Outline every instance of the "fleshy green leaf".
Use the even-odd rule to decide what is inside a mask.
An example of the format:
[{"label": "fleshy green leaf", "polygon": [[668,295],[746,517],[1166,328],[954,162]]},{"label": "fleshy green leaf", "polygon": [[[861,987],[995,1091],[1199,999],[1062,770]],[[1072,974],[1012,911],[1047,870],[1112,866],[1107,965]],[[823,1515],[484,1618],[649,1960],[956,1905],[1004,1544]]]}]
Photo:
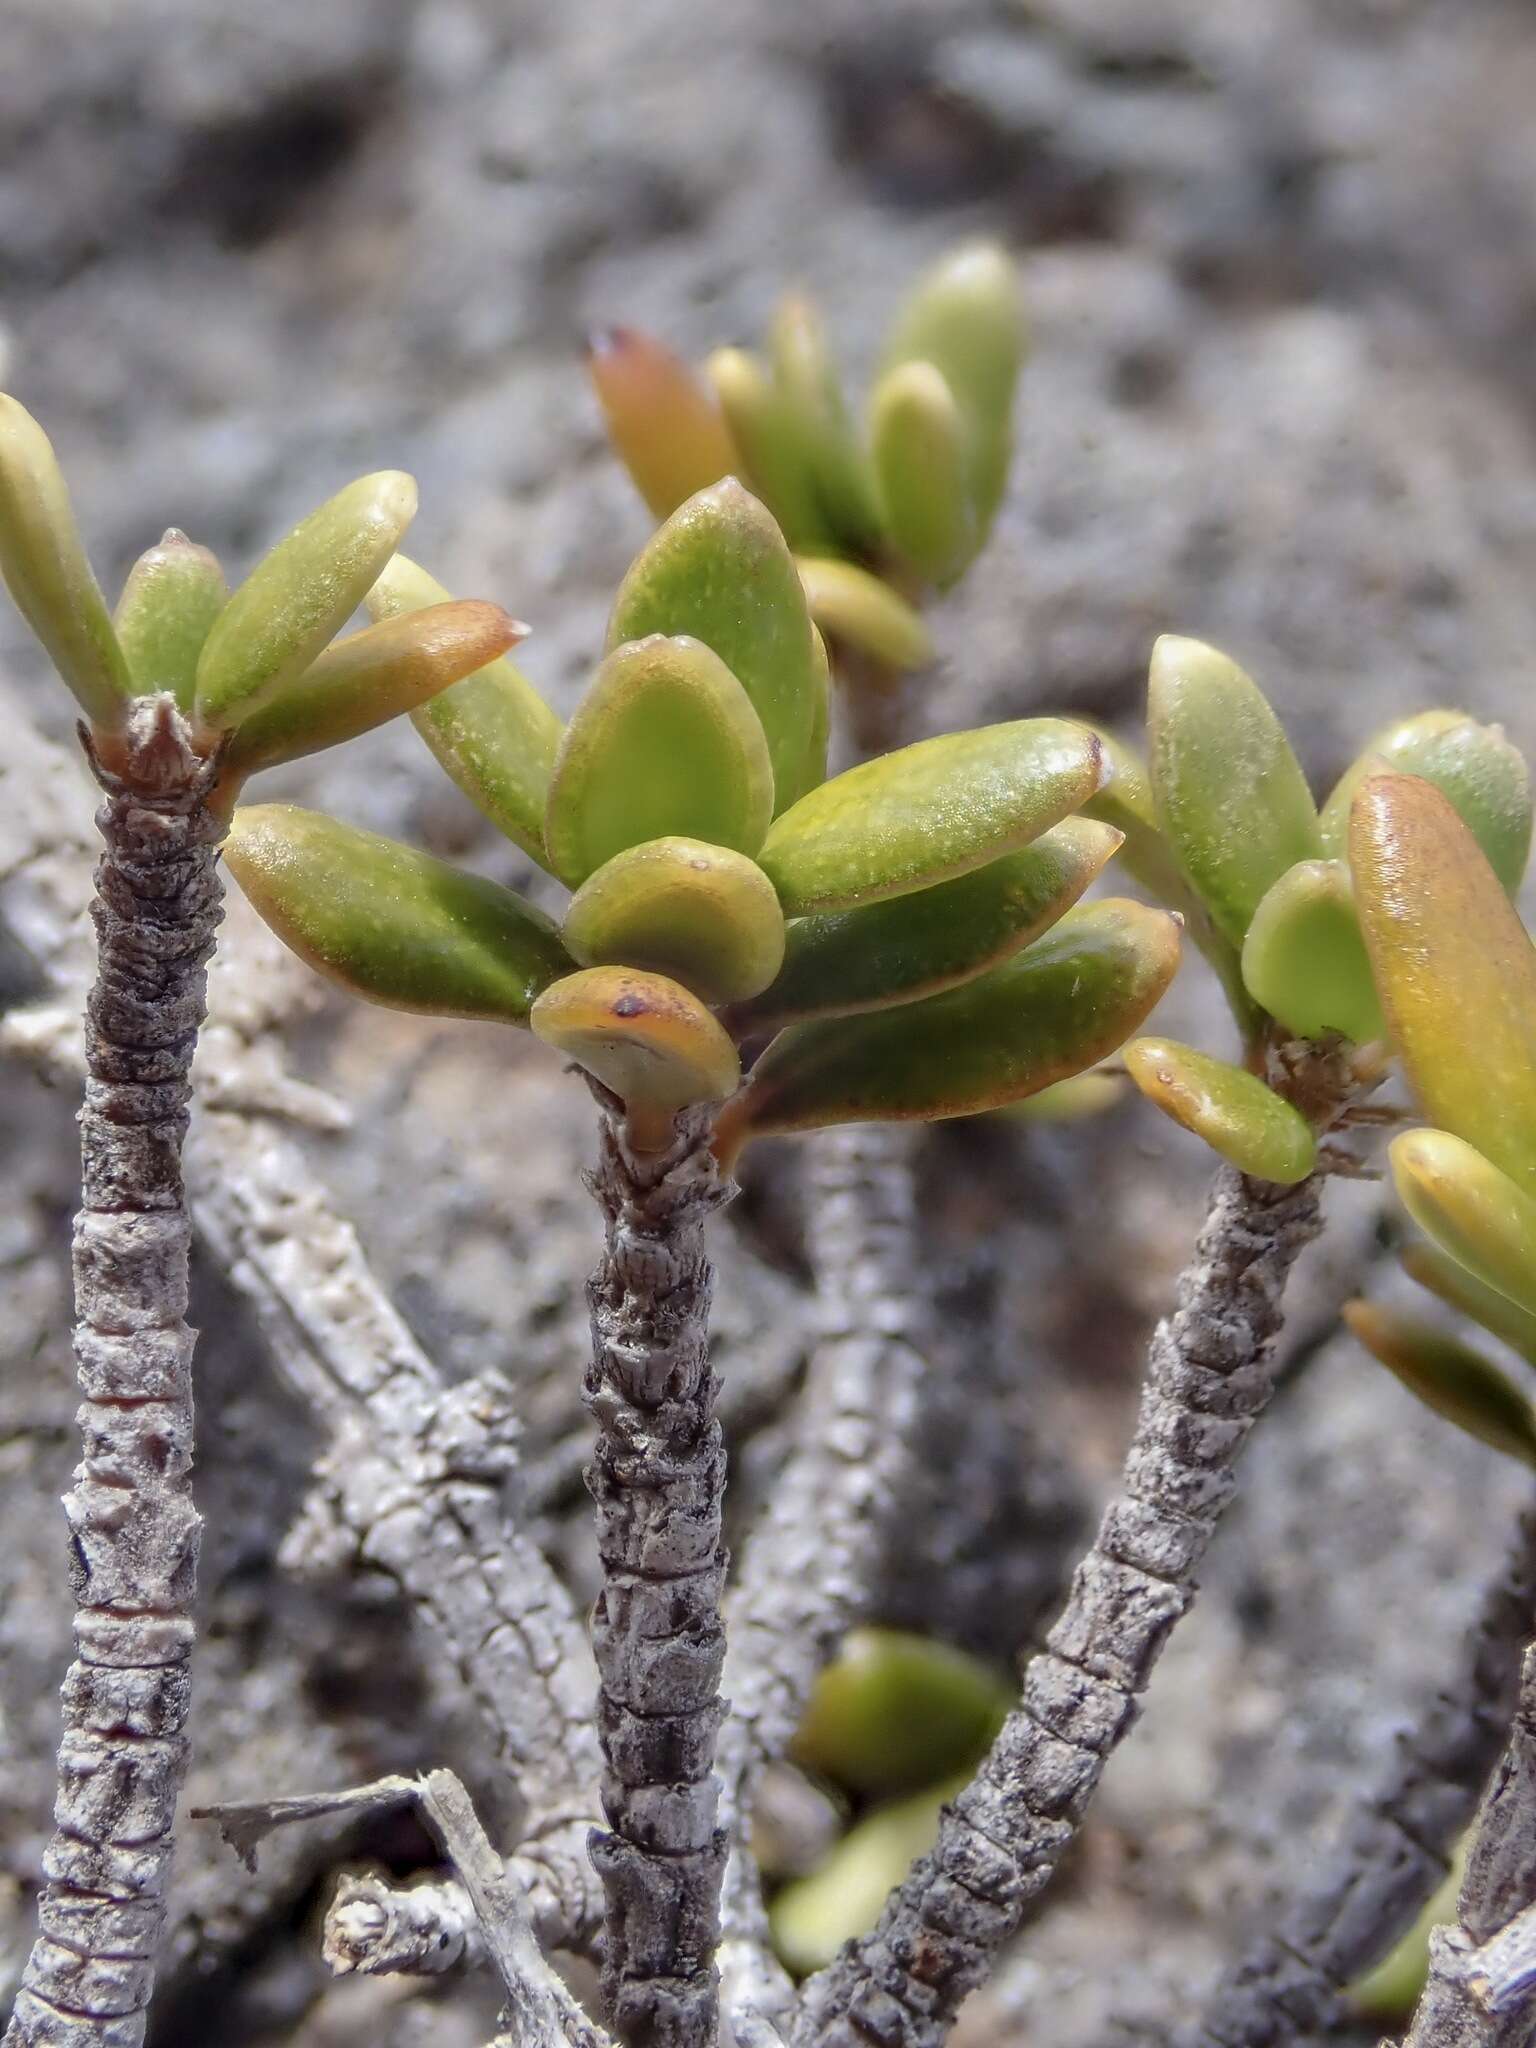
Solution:
[{"label": "fleshy green leaf", "polygon": [[1148,720],[1152,747],[1151,779],[1159,823],[1192,885],[1229,941],[1241,948],[1253,912],[1268,889],[1296,862],[1321,857],[1322,845],[1313,801],[1278,719],[1255,683],[1229,658],[1201,642],[1163,634],[1155,644],[1150,671]]},{"label": "fleshy green leaf", "polygon": [[1296,1036],[1313,1040],[1335,1031],[1361,1044],[1381,1037],[1384,1024],[1355,907],[1349,871],[1341,860],[1298,862],[1271,887],[1254,912],[1242,953],[1243,979],[1253,999]]},{"label": "fleshy green leaf", "polygon": [[877,1805],[850,1828],[816,1870],[783,1886],[772,1900],[770,1922],[776,1950],[789,1968],[802,1976],[830,1964],[844,1944],[872,1930],[891,1892],[903,1881],[912,1865],[931,1848],[938,1836],[942,1807],[962,1790],[970,1775],[965,1773],[903,1799]]},{"label": "fleshy green leaf", "polygon": [[775,807],[784,810],[826,780],[831,733],[832,681],[829,657],[825,641],[819,629],[812,624],[813,665],[813,719],[805,753],[798,776],[788,789],[776,784]]},{"label": "fleshy green leaf", "polygon": [[1536,1313],[1536,1200],[1463,1139],[1443,1130],[1414,1130],[1397,1137],[1388,1150],[1396,1185],[1409,1214],[1439,1248],[1479,1280],[1532,1313]]},{"label": "fleshy green leaf", "polygon": [[554,871],[573,888],[624,849],[666,836],[691,837],[752,855],[761,844],[772,812],[773,777],[763,728],[744,689],[717,654],[697,639],[656,635],[616,647],[605,659],[566,729],[556,760],[546,811],[544,837]]},{"label": "fleshy green leaf", "polygon": [[794,1762],[851,1792],[869,1796],[911,1790],[980,1760],[1006,1714],[1014,1694],[988,1665],[946,1643],[905,1631],[886,1628],[859,1628],[847,1635],[837,1656],[819,1674],[791,1750]]},{"label": "fleshy green leaf", "polygon": [[[510,660],[498,659],[430,700],[411,714],[413,723],[445,771],[477,808],[508,838],[542,866],[550,865],[543,843],[543,821],[554,764],[563,729],[560,719]],[[449,601],[446,589],[410,559],[397,555],[388,564],[366,599],[370,616],[379,621]]]},{"label": "fleshy green leaf", "polygon": [[773,322],[769,345],[776,385],[783,400],[790,429],[799,436],[815,499],[826,524],[846,549],[860,553],[878,545],[881,524],[868,459],[853,428],[821,317],[810,300],[794,292],[781,301]]},{"label": "fleshy green leaf", "polygon": [[1427,1239],[1408,1244],[1400,1254],[1400,1263],[1411,1278],[1517,1352],[1531,1365],[1536,1365],[1536,1312],[1530,1311],[1478,1277]]},{"label": "fleshy green leaf", "polygon": [[1097,741],[1085,728],[1064,720],[1043,718],[1011,722],[926,740],[854,767],[809,793],[774,822],[759,856],[790,916],[839,909],[921,889],[992,861],[1037,837],[1087,800],[1099,788],[1101,758]]},{"label": "fleshy green leaf", "polygon": [[552,921],[511,891],[385,837],[357,830],[324,815],[289,805],[271,804],[237,809],[225,847],[226,861],[262,918],[301,958],[354,994],[391,1008],[421,1013],[486,1019],[525,1025],[538,993],[569,969],[570,963]]},{"label": "fleshy green leaf", "polygon": [[12,397],[0,393],[0,573],[16,605],[92,725],[107,732],[119,727],[132,685],[129,670],[78,530],[67,487],[49,440],[33,417]]},{"label": "fleshy green leaf", "polygon": [[1244,1174],[1287,1186],[1303,1179],[1316,1166],[1316,1138],[1305,1118],[1254,1074],[1173,1040],[1145,1037],[1126,1046],[1123,1056],[1127,1070],[1144,1095],[1170,1118],[1199,1137]]},{"label": "fleshy green leaf", "polygon": [[137,695],[169,691],[185,713],[192,709],[198,660],[212,626],[228,595],[223,569],[215,555],[173,527],[136,561],[125,582],[114,615],[114,627]]},{"label": "fleshy green leaf", "polygon": [[690,838],[659,838],[618,853],[589,877],[568,907],[562,934],[569,951],[583,966],[624,965],[670,976],[713,1005],[755,996],[774,979],[784,955],[785,925],[771,882],[746,855]]},{"label": "fleshy green leaf", "polygon": [[1044,936],[994,970],[946,993],[885,1011],[794,1026],[775,1040],[754,1068],[746,1088],[720,1119],[719,1148],[727,1160],[748,1138],[845,1122],[941,1119],[1002,1107],[1085,1069],[1117,1049],[1145,1018],[1171,981],[1178,960],[1178,925],[1170,915],[1126,900],[1111,899],[1072,909]]},{"label": "fleshy green leaf", "polygon": [[1469,828],[1504,887],[1513,894],[1525,872],[1532,836],[1532,801],[1530,779],[1524,758],[1499,726],[1481,724],[1465,713],[1436,709],[1399,720],[1378,733],[1341,778],[1322,810],[1321,827],[1327,851],[1333,858],[1347,858],[1350,809],[1356,792],[1367,775],[1387,769],[1417,776],[1438,786]]},{"label": "fleshy green leaf", "polygon": [[268,554],[234,592],[213,624],[198,662],[195,712],[204,725],[217,730],[232,728],[309,667],[366,597],[414,516],[418,499],[415,481],[401,471],[384,471],[357,479],[307,517]]},{"label": "fleshy green leaf", "polygon": [[738,1086],[739,1062],[734,1044],[707,1008],[685,988],[666,977],[617,967],[596,967],[568,976],[545,990],[532,1010],[534,1033],[591,1074],[624,1102],[632,1141],[639,1150],[662,1150],[670,1140],[677,1112],[690,1105],[724,1100]]},{"label": "fleshy green leaf", "polygon": [[850,1014],[912,1001],[958,985],[990,969],[1032,941],[1076,901],[1115,851],[1119,837],[1110,827],[1070,817],[1027,846],[947,882],[894,899],[798,919],[790,925],[782,972],[757,1000],[738,1009],[733,1020],[742,1034],[754,1034],[808,1017]]},{"label": "fleshy green leaf", "polygon": [[715,393],[701,382],[685,362],[651,336],[630,328],[618,327],[598,331],[588,340],[587,367],[604,413],[610,439],[652,515],[665,519],[688,497],[740,469],[741,463]]},{"label": "fleshy green leaf", "polygon": [[278,691],[236,729],[227,759],[228,779],[232,784],[259,770],[339,744],[416,707],[481,668],[519,640],[526,630],[495,604],[469,601],[447,603],[382,621],[332,644],[300,678]]},{"label": "fleshy green leaf", "polygon": [[931,362],[942,373],[966,422],[972,495],[983,537],[994,516],[1004,488],[1011,451],[1013,397],[1027,341],[1018,276],[1007,254],[994,243],[972,242],[949,253],[926,273],[897,317],[886,353],[887,367],[911,361]]},{"label": "fleshy green leaf", "polygon": [[690,498],[659,530],[628,571],[617,594],[608,634],[609,649],[653,635],[690,636],[712,649],[740,683],[757,712],[766,735],[776,786],[788,790],[803,773],[817,715],[816,695],[820,679],[809,612],[794,561],[769,512],[733,478]]},{"label": "fleshy green leaf", "polygon": [[777,389],[765,363],[747,350],[729,348],[716,351],[705,364],[706,375],[718,398],[744,466],[742,475],[776,520],[790,545],[806,552],[825,553],[837,545],[816,494],[800,437],[794,430],[783,395]]},{"label": "fleshy green leaf", "polygon": [[1463,1431],[1526,1464],[1536,1467],[1536,1416],[1531,1403],[1507,1375],[1471,1347],[1420,1318],[1365,1300],[1354,1300],[1344,1305],[1343,1317],[1350,1330],[1370,1354],[1389,1369],[1420,1401]]},{"label": "fleshy green leaf", "polygon": [[1414,776],[1369,775],[1356,791],[1349,852],[1360,919],[1386,1018],[1413,1089],[1431,1122],[1465,1139],[1528,1189],[1536,1188],[1536,951],[1471,833],[1441,791]]},{"label": "fleshy green leaf", "polygon": [[799,557],[797,564],[812,618],[822,633],[866,656],[885,669],[898,672],[922,668],[934,659],[934,644],[923,618],[884,581],[854,564],[823,557]]},{"label": "fleshy green leaf", "polygon": [[974,502],[970,443],[966,422],[942,373],[931,362],[913,361],[891,368],[878,382],[869,401],[871,450],[884,521],[896,551],[918,576],[942,589],[954,581],[978,551],[981,535]]},{"label": "fleshy green leaf", "polygon": [[1118,1106],[1126,1093],[1123,1077],[1108,1071],[1091,1071],[1059,1081],[999,1113],[1007,1118],[1025,1124],[1070,1124],[1090,1119]]}]

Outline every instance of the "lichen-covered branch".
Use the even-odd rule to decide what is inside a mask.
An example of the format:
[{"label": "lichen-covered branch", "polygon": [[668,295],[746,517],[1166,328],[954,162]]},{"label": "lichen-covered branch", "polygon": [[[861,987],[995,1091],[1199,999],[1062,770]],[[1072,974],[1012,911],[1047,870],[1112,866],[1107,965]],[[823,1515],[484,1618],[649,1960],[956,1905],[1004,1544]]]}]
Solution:
[{"label": "lichen-covered branch", "polygon": [[707,1346],[712,1270],[704,1245],[705,1220],[730,1197],[709,1149],[709,1119],[702,1112],[684,1113],[673,1145],[662,1154],[636,1154],[611,1106],[603,1106],[598,1164],[589,1182],[605,1222],[605,1250],[589,1286],[594,1357],[583,1390],[599,1432],[587,1480],[595,1501],[603,1584],[593,1617],[607,1830],[593,1834],[590,1851],[606,1892],[604,1986],[615,2031],[628,2048],[714,2048],[717,2020],[716,1945],[725,1850],[713,1771],[724,1641],[720,1609],[726,1561],[720,1532],[726,1461]]},{"label": "lichen-covered branch", "polygon": [[322,1958],[333,1973],[438,1975],[482,1958],[483,1946],[470,1898],[458,1881],[423,1883],[408,1887],[391,1887],[375,1877],[344,1873],[325,1917]]},{"label": "lichen-covered branch", "polygon": [[215,865],[220,826],[205,805],[211,767],[194,752],[172,698],[156,696],[137,705],[112,771],[96,764],[106,797],[97,819],[103,843],[93,907],[99,958],[86,1014],[81,1207],[75,1223],[74,1258],[82,1460],[65,1501],[76,1604],[74,1659],[65,1678],[55,1833],[45,1856],[39,1928],[6,2037],[8,2043],[134,2048],[143,2039],[165,1914],[177,1799],[188,1765],[187,1721],[199,1520],[191,1497],[193,1332],[186,1323],[190,1226],[181,1174],[193,1053],[204,1014],[206,971],[223,902]]},{"label": "lichen-covered branch", "polygon": [[1340,1843],[1316,1880],[1294,1899],[1274,1901],[1259,1917],[1263,1929],[1241,1960],[1221,1978],[1198,2020],[1175,2036],[1180,2048],[1282,2048],[1299,2034],[1320,2038],[1347,2026],[1350,2017],[1343,1990],[1390,1951],[1443,1880],[1505,1738],[1515,1698],[1520,1651],[1536,1613],[1536,1510],[1522,1518],[1515,1540],[1486,1593],[1463,1649],[1455,1679],[1437,1690],[1415,1724],[1398,1735],[1386,1777],[1349,1817]]},{"label": "lichen-covered branch", "polygon": [[1437,1929],[1431,1941],[1428,1981],[1405,2042],[1405,2048],[1528,2048],[1536,2023],[1536,1805],[1536,1644],[1524,1652],[1514,1723],[1481,1805],[1458,1902],[1458,1927]]},{"label": "lichen-covered branch", "polygon": [[1166,1639],[1194,1596],[1194,1573],[1235,1485],[1235,1460],[1274,1389],[1274,1351],[1284,1288],[1296,1258],[1319,1229],[1320,1182],[1316,1176],[1287,1189],[1222,1170],[1174,1313],[1153,1336],[1141,1413],[1121,1481],[1045,1647],[1026,1668],[1021,1699],[973,1782],[945,1813],[937,1845],[892,1897],[876,1929],[810,1982],[793,2038],[799,2048],[937,2048],[967,1993],[977,1986],[1074,1839],[1111,1753],[1128,1732]]},{"label": "lichen-covered branch", "polygon": [[772,1962],[760,1880],[750,1852],[751,1811],[763,1767],[787,1752],[817,1675],[848,1629],[863,1618],[898,1504],[923,1372],[908,1132],[896,1126],[836,1127],[812,1139],[806,1217],[807,1243],[817,1286],[823,1332],[812,1355],[792,1452],[743,1553],[739,1580],[728,1602],[725,1689],[732,1708],[720,1736],[721,1817],[730,1845],[723,1914],[722,1974],[743,1981],[732,2007],[753,1995],[767,2013],[784,2010],[792,1987]]}]

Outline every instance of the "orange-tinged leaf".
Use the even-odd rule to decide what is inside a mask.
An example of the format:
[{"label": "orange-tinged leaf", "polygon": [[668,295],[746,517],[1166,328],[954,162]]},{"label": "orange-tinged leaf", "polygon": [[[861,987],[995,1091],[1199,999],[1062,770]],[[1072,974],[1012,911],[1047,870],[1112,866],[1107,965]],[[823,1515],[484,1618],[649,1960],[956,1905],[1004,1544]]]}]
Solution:
[{"label": "orange-tinged leaf", "polygon": [[665,519],[688,497],[740,469],[740,459],[716,396],[682,359],[649,334],[623,326],[599,330],[588,339],[587,365],[614,446],[652,515]]},{"label": "orange-tinged leaf", "polygon": [[1360,919],[1386,1018],[1415,1093],[1430,1122],[1463,1138],[1528,1190],[1536,1190],[1536,951],[1472,834],[1441,790],[1415,776],[1368,775],[1355,796],[1350,832],[1350,858]]},{"label": "orange-tinged leaf", "polygon": [[1316,1138],[1305,1118],[1254,1074],[1175,1041],[1161,1038],[1142,1038],[1125,1047],[1123,1056],[1127,1070],[1144,1095],[1174,1121],[1203,1139],[1213,1150],[1245,1174],[1287,1186],[1303,1179],[1316,1166]]}]

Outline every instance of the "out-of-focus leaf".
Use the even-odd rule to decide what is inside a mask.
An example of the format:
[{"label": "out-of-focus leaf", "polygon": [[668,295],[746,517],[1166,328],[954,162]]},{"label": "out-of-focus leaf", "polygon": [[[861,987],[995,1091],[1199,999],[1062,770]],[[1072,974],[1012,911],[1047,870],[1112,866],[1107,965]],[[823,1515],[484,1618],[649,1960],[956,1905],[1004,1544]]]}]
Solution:
[{"label": "out-of-focus leaf", "polygon": [[1531,1364],[1536,1366],[1536,1312],[1530,1311],[1486,1283],[1426,1239],[1409,1244],[1400,1253],[1400,1264],[1415,1281],[1511,1347]]},{"label": "out-of-focus leaf", "polygon": [[1536,1200],[1463,1139],[1446,1131],[1424,1129],[1403,1133],[1388,1150],[1397,1189],[1411,1217],[1441,1250],[1486,1285],[1536,1314]]},{"label": "out-of-focus leaf", "polygon": [[[549,785],[563,728],[558,717],[511,661],[500,657],[413,711],[411,720],[447,774],[490,821],[541,866],[549,866],[542,835]],[[412,560],[396,554],[366,597],[370,616],[380,621],[450,601],[447,590]]]},{"label": "out-of-focus leaf", "polygon": [[321,814],[281,803],[237,809],[225,848],[225,859],[259,914],[301,958],[354,994],[397,1010],[525,1024],[537,995],[571,965],[552,921],[511,891],[387,838],[352,828]]},{"label": "out-of-focus leaf", "polygon": [[108,732],[120,725],[133,682],[76,524],[69,493],[50,442],[34,418],[14,398],[0,392],[0,573],[17,607],[93,726]]},{"label": "out-of-focus leaf", "polygon": [[945,1643],[906,1631],[872,1627],[853,1630],[817,1679],[790,1753],[800,1766],[858,1794],[889,1794],[914,1789],[980,1760],[1011,1705],[1015,1694],[987,1664]]},{"label": "out-of-focus leaf", "polygon": [[1411,2018],[1428,1978],[1430,1936],[1436,1927],[1455,1923],[1466,1858],[1465,1836],[1451,1867],[1410,1928],[1383,1960],[1346,1990],[1349,2003],[1356,2012],[1395,2031]]},{"label": "out-of-focus leaf", "polygon": [[1116,849],[1119,836],[1108,826],[1069,817],[1029,845],[949,881],[898,898],[798,919],[790,925],[782,972],[760,997],[734,1013],[738,1030],[748,1035],[804,1018],[848,1014],[909,1002],[971,980],[1031,942],[1079,898]]},{"label": "out-of-focus leaf", "polygon": [[1370,1301],[1356,1300],[1344,1304],[1343,1319],[1361,1344],[1427,1406],[1470,1435],[1531,1466],[1536,1466],[1536,1411],[1507,1375],[1471,1347],[1422,1319]]},{"label": "out-of-focus leaf", "polygon": [[1532,835],[1532,800],[1529,774],[1523,757],[1498,725],[1485,725],[1461,713],[1437,708],[1395,722],[1377,734],[1343,775],[1322,809],[1321,828],[1329,855],[1347,859],[1350,809],[1356,792],[1367,775],[1387,769],[1418,776],[1439,788],[1468,826],[1505,889],[1513,894],[1525,871]]},{"label": "out-of-focus leaf", "polygon": [[811,614],[821,632],[869,657],[884,668],[898,672],[922,668],[934,659],[933,641],[921,616],[885,582],[854,564],[829,558],[799,557],[797,563]]},{"label": "out-of-focus leaf", "polygon": [[1439,789],[1415,776],[1369,775],[1356,791],[1350,836],[1350,857],[1359,915],[1387,1022],[1416,1095],[1432,1123],[1465,1139],[1529,1190],[1536,1188],[1536,955],[1522,924],[1468,828]]},{"label": "out-of-focus leaf", "polygon": [[624,1102],[632,1141],[639,1150],[662,1150],[670,1140],[676,1114],[687,1106],[724,1100],[737,1086],[740,1070],[736,1048],[720,1024],[696,996],[668,977],[617,967],[595,967],[568,976],[546,989],[532,1008],[532,1027],[539,1037],[585,1069]]},{"label": "out-of-focus leaf", "polygon": [[770,1921],[777,1953],[791,1971],[804,1976],[829,1964],[845,1943],[872,1930],[889,1895],[937,1838],[942,1808],[964,1788],[967,1772],[920,1793],[877,1807],[856,1823],[817,1870],[782,1887],[771,1904]]},{"label": "out-of-focus leaf", "polygon": [[853,429],[822,322],[814,304],[801,294],[791,293],[780,302],[771,329],[770,354],[789,429],[800,441],[804,466],[823,520],[845,549],[861,552],[875,546],[880,536],[880,525],[869,461]]},{"label": "out-of-focus leaf", "polygon": [[895,321],[886,356],[887,367],[911,361],[934,363],[953,393],[966,424],[972,494],[984,538],[1002,496],[1011,451],[1013,398],[1027,339],[1019,280],[1013,263],[998,245],[981,240],[963,245],[944,257],[923,276]]},{"label": "out-of-focus leaf", "polygon": [[698,379],[687,364],[653,337],[625,326],[598,330],[588,340],[587,367],[603,410],[610,439],[652,515],[665,519],[687,498],[742,467],[716,395]]},{"label": "out-of-focus leaf", "polygon": [[367,596],[414,516],[418,500],[415,481],[401,471],[384,471],[356,479],[306,518],[267,554],[228,600],[210,629],[198,662],[195,713],[204,726],[223,731],[239,724],[265,701],[307,669]]},{"label": "out-of-focus leaf", "polygon": [[1148,722],[1152,746],[1151,779],[1159,823],[1192,885],[1227,938],[1240,948],[1258,902],[1288,868],[1323,853],[1315,806],[1278,719],[1255,683],[1231,659],[1201,642],[1165,634],[1155,644],[1149,676]]},{"label": "out-of-focus leaf", "polygon": [[659,530],[629,569],[618,592],[609,626],[609,649],[656,634],[691,636],[713,650],[741,684],[761,720],[780,797],[803,776],[817,715],[820,677],[809,611],[794,561],[769,512],[733,478],[692,496]]},{"label": "out-of-focus leaf", "polygon": [[1362,1044],[1379,1038],[1385,1028],[1355,907],[1349,871],[1341,860],[1300,862],[1278,879],[1255,910],[1242,953],[1243,980],[1254,999],[1292,1033],[1314,1040],[1334,1031]]},{"label": "out-of-focus leaf", "polygon": [[757,996],[777,975],[785,947],[785,925],[771,882],[746,855],[690,838],[668,837],[647,842],[618,853],[589,877],[569,905],[563,928],[565,942],[573,957],[585,966],[623,965],[660,973],[679,981],[711,1005]]},{"label": "out-of-focus leaf", "polygon": [[813,667],[813,719],[805,753],[798,775],[788,789],[776,782],[775,809],[782,812],[826,780],[831,733],[832,681],[829,657],[825,641],[819,629],[812,623]]},{"label": "out-of-focus leaf", "polygon": [[236,729],[227,759],[228,780],[235,783],[253,772],[339,744],[416,707],[485,666],[522,638],[527,630],[495,604],[461,600],[395,616],[332,644],[303,675],[271,696]]},{"label": "out-of-focus leaf", "polygon": [[544,839],[554,871],[573,888],[624,849],[666,836],[688,836],[751,855],[761,845],[773,807],[773,774],[763,729],[746,691],[718,655],[696,638],[656,636],[618,646],[606,657],[566,729],[556,760],[546,811]]},{"label": "out-of-focus leaf", "polygon": [[854,767],[809,793],[776,820],[762,847],[760,863],[773,880],[788,915],[844,908],[921,889],[984,864],[1029,842],[1081,805],[1098,788],[1101,769],[1098,743],[1086,729],[1069,721],[1043,718],[1011,722],[926,740]]},{"label": "out-of-focus leaf", "polygon": [[981,532],[973,497],[972,450],[967,424],[941,371],[932,362],[910,361],[892,368],[878,381],[870,400],[871,451],[884,520],[894,548],[917,575],[942,589],[964,570],[980,546]]},{"label": "out-of-focus leaf", "polygon": [[127,578],[114,613],[114,627],[137,695],[169,691],[185,713],[192,709],[198,660],[211,627],[228,596],[223,570],[216,556],[173,527],[136,561]]},{"label": "out-of-focus leaf", "polygon": [[766,364],[749,351],[728,347],[712,354],[705,365],[706,375],[717,396],[744,465],[742,476],[771,512],[791,546],[810,553],[825,553],[837,546],[817,497],[799,434],[794,431],[783,395],[778,391]]},{"label": "out-of-focus leaf", "polygon": [[1125,1047],[1123,1056],[1127,1070],[1144,1095],[1169,1117],[1204,1140],[1217,1153],[1247,1175],[1288,1186],[1305,1178],[1316,1163],[1316,1138],[1305,1118],[1254,1074],[1178,1042],[1161,1038],[1142,1038]]},{"label": "out-of-focus leaf", "polygon": [[1127,900],[1110,899],[1068,911],[1052,930],[997,968],[949,992],[885,1011],[794,1026],[776,1038],[752,1071],[748,1085],[720,1119],[719,1148],[727,1160],[749,1138],[845,1122],[947,1118],[1001,1107],[1093,1065],[1117,1049],[1149,1014],[1178,966],[1178,925],[1170,915]]},{"label": "out-of-focus leaf", "polygon": [[1117,1106],[1125,1095],[1125,1085],[1122,1077],[1110,1072],[1093,1071],[1065,1079],[1046,1088],[999,1113],[1012,1120],[1026,1124],[1071,1124],[1098,1116]]}]

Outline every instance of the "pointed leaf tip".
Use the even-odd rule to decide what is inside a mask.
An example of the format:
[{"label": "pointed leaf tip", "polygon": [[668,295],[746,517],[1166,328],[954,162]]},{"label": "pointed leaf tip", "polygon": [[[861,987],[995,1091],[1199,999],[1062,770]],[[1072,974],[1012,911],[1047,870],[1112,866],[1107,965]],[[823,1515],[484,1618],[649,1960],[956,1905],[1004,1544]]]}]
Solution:
[{"label": "pointed leaf tip", "polygon": [[571,966],[552,921],[513,892],[404,845],[294,805],[270,804],[236,810],[224,856],[254,907],[284,942],[328,978],[367,1000],[404,1011],[526,1024],[535,996]]},{"label": "pointed leaf tip", "polygon": [[1142,1093],[1176,1123],[1195,1134],[1242,1173],[1287,1186],[1304,1179],[1316,1165],[1317,1140],[1305,1118],[1254,1074],[1168,1038],[1142,1038],[1125,1047],[1123,1057],[1127,1070]]},{"label": "pointed leaf tip", "polygon": [[205,726],[228,730],[309,667],[366,597],[416,513],[417,492],[414,480],[401,471],[383,471],[357,479],[309,515],[267,554],[229,599],[210,631],[197,666],[196,711]]},{"label": "pointed leaf tip", "polygon": [[0,392],[0,574],[24,619],[93,726],[109,732],[120,726],[133,681],[78,530],[68,489],[51,444],[35,418],[12,397]]}]

